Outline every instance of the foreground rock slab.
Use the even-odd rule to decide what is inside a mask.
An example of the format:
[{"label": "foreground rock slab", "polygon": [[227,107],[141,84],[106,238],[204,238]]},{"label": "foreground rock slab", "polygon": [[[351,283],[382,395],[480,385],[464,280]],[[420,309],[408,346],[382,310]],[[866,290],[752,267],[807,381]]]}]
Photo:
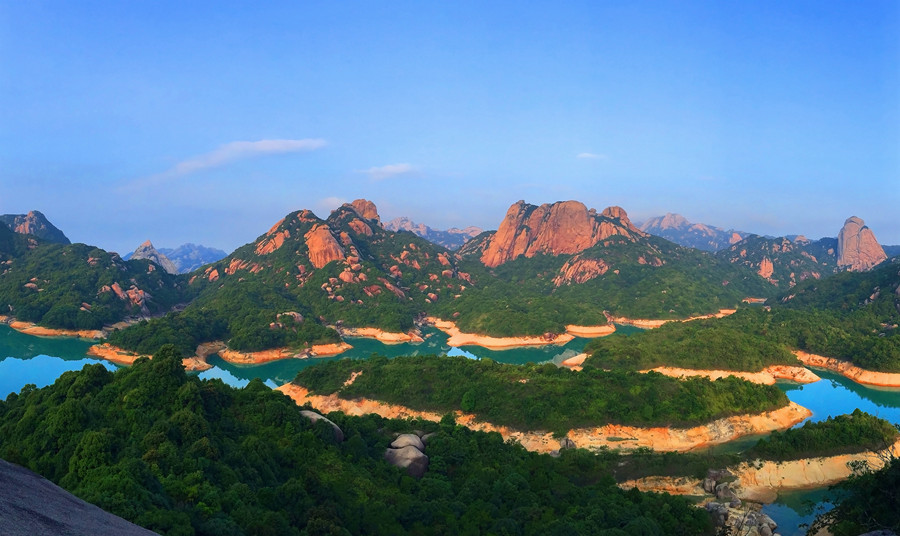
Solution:
[{"label": "foreground rock slab", "polygon": [[153,536],[155,533],[126,521],[76,497],[48,480],[22,467],[0,460],[0,534],[7,536],[60,535],[73,536]]}]

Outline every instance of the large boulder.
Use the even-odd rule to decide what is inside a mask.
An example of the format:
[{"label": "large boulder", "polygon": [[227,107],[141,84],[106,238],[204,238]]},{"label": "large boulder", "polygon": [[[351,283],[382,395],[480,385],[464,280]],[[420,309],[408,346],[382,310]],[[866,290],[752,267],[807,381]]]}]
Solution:
[{"label": "large boulder", "polygon": [[403,434],[399,436],[391,443],[391,448],[398,449],[408,446],[413,446],[421,451],[425,451],[425,446],[422,440],[418,435],[412,434]]},{"label": "large boulder", "polygon": [[314,423],[321,420],[330,425],[333,429],[335,440],[341,443],[344,439],[344,434],[340,428],[333,422],[316,412],[308,410],[301,410],[300,414]]},{"label": "large boulder", "polygon": [[415,478],[421,478],[427,470],[429,462],[429,457],[413,445],[408,445],[401,448],[388,448],[385,453],[385,458],[388,462],[396,467],[406,469],[409,475]]}]

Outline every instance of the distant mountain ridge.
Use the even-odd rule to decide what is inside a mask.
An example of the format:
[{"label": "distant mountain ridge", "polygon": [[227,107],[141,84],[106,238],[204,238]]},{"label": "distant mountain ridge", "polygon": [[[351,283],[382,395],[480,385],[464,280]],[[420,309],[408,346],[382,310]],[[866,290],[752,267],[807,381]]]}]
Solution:
[{"label": "distant mountain ridge", "polygon": [[219,249],[191,243],[187,243],[175,248],[159,248],[158,251],[166,256],[174,264],[177,269],[178,273],[189,273],[207,264],[213,263],[226,257],[228,253]]},{"label": "distant mountain ridge", "polygon": [[32,235],[47,241],[66,245],[71,243],[62,231],[56,227],[39,211],[34,210],[26,214],[12,214],[0,215],[0,220],[8,226],[13,231],[20,234]]},{"label": "distant mountain ridge", "polygon": [[638,227],[641,231],[664,238],[683,246],[713,252],[721,250],[747,237],[750,233],[732,230],[726,230],[721,228],[700,223],[692,223],[679,214],[667,213],[666,215],[650,218]]},{"label": "distant mountain ridge", "polygon": [[469,226],[463,229],[453,227],[446,230],[445,231],[434,229],[424,224],[418,224],[406,217],[398,217],[384,224],[384,229],[395,232],[402,231],[409,231],[431,242],[451,250],[456,250],[463,246],[467,241],[484,232],[481,228],[473,226]]},{"label": "distant mountain ridge", "polygon": [[716,255],[730,262],[744,265],[754,270],[771,284],[783,289],[791,288],[805,279],[819,279],[843,270],[859,272],[871,270],[889,257],[878,243],[873,233],[860,218],[854,216],[847,219],[836,238],[823,238],[813,242],[801,235],[792,240],[786,237],[773,238],[751,235],[723,250],[719,251]]},{"label": "distant mountain ridge", "polygon": [[174,264],[167,256],[155,249],[151,242],[147,240],[138,247],[130,256],[131,259],[146,259],[161,267],[167,272],[171,274],[178,274],[178,269]]}]

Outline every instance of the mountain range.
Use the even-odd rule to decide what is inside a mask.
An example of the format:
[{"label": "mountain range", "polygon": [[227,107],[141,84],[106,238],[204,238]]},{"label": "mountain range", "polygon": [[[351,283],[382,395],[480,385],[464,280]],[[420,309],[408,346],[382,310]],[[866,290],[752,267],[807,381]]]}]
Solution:
[{"label": "mountain range", "polygon": [[640,224],[640,230],[666,239],[681,245],[707,251],[715,252],[725,248],[745,238],[750,233],[732,230],[725,230],[721,228],[700,223],[691,223],[685,217],[678,214],[669,213],[665,215],[651,218]]},{"label": "mountain range", "polygon": [[221,250],[191,243],[187,243],[175,248],[154,248],[149,239],[134,251],[123,256],[124,260],[132,259],[147,258],[164,268],[170,273],[184,274],[195,270],[200,267],[222,259],[229,254]]},{"label": "mountain range", "polygon": [[[132,261],[82,244],[64,246],[19,233],[0,233],[0,255],[7,259],[0,275],[0,300],[16,317],[54,327],[96,329],[134,315],[146,316],[170,311],[175,304],[190,304],[182,311],[124,330],[117,337],[120,344],[153,352],[159,343],[182,341],[183,352],[192,351],[192,344],[214,339],[228,340],[232,348],[250,350],[338,341],[334,327],[373,327],[393,332],[408,332],[426,315],[454,320],[463,331],[505,336],[557,334],[566,330],[566,325],[598,325],[615,316],[665,319],[710,314],[737,304],[745,297],[769,298],[805,279],[817,279],[844,269],[865,271],[886,257],[871,232],[858,217],[848,219],[837,240],[776,239],[749,235],[715,254],[679,245],[644,232],[633,224],[621,207],[593,210],[574,200],[536,206],[520,201],[512,205],[496,230],[479,233],[455,253],[412,233],[389,231],[372,202],[361,199],[341,206],[323,220],[308,210],[293,211],[254,241],[185,275],[167,274],[165,254],[145,243]],[[670,214],[656,226],[683,227],[685,219]],[[200,256],[200,247],[183,248]]]},{"label": "mountain range", "polygon": [[456,250],[463,246],[467,241],[483,232],[479,227],[471,226],[461,229],[455,227],[445,230],[436,230],[424,224],[417,224],[408,218],[404,217],[398,217],[384,224],[384,229],[395,232],[402,231],[409,231],[431,242],[442,246],[452,250]]}]

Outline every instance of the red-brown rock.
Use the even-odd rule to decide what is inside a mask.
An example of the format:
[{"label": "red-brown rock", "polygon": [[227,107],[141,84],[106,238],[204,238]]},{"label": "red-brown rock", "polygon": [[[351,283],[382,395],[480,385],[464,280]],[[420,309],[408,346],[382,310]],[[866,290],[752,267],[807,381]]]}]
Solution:
[{"label": "red-brown rock", "polygon": [[644,234],[631,224],[624,210],[619,207],[609,207],[598,216],[594,210],[590,211],[581,203],[574,200],[536,206],[520,201],[511,206],[496,232],[489,240],[480,258],[486,266],[494,267],[521,256],[531,257],[539,253],[556,255],[578,253],[613,235],[621,235],[631,240]]},{"label": "red-brown rock", "polygon": [[838,255],[837,263],[839,267],[852,271],[865,271],[869,270],[886,259],[887,257],[883,249],[876,239],[872,231],[866,226],[861,218],[854,216],[846,220],[838,236]]},{"label": "red-brown rock", "polygon": [[336,260],[341,260],[345,258],[344,250],[331,232],[327,225],[315,225],[304,237],[307,245],[310,262],[317,268],[321,268],[330,262]]}]

